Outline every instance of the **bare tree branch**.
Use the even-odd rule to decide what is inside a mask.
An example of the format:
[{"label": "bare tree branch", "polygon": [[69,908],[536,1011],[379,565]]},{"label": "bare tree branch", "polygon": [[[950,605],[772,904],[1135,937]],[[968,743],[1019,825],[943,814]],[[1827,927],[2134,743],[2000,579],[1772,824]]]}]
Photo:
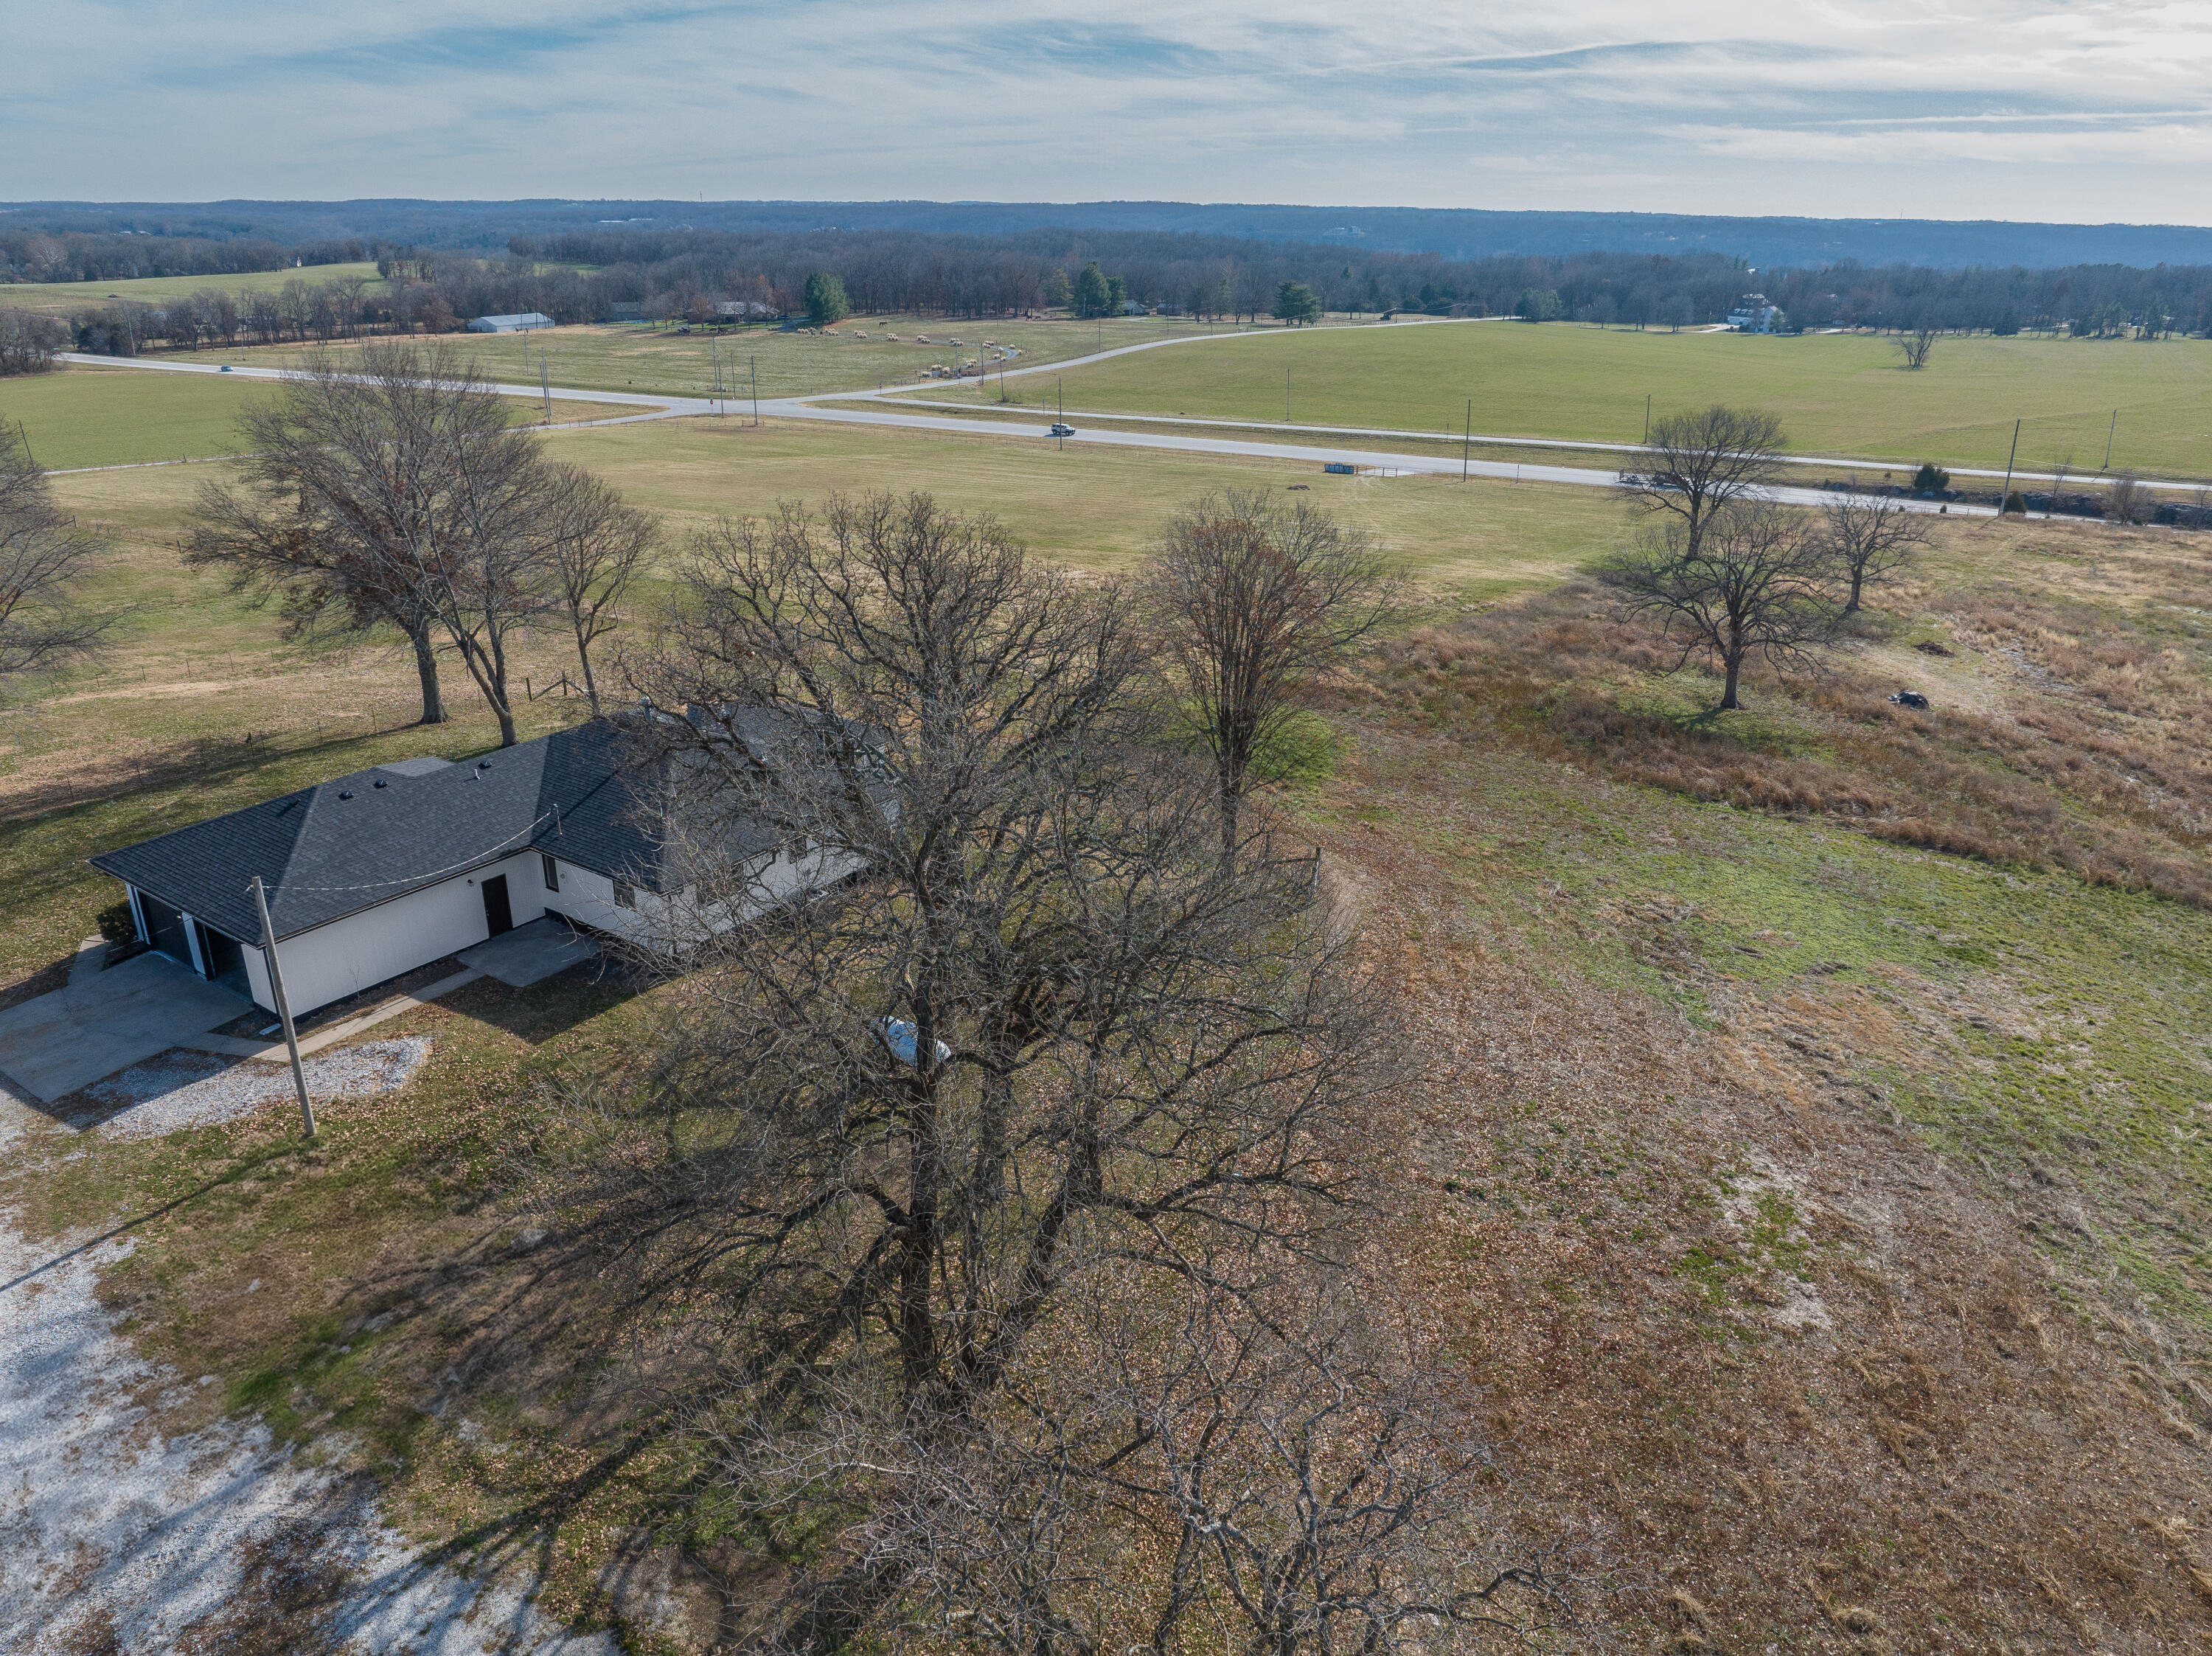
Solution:
[{"label": "bare tree branch", "polygon": [[1688,529],[1674,523],[1618,555],[1601,572],[1631,613],[1658,616],[1663,635],[1680,647],[1676,668],[1701,655],[1719,666],[1725,678],[1720,710],[1737,708],[1741,668],[1754,656],[1777,665],[1810,666],[1816,647],[1832,640],[1841,613],[1832,594],[1833,567],[1829,549],[1812,521],[1770,502],[1738,500],[1705,521],[1701,539],[1693,546]]},{"label": "bare tree branch", "polygon": [[[942,1587],[950,1568],[880,1541],[898,1511],[1043,1499],[1005,1457],[1038,1455],[1039,1368],[1103,1279],[1172,1306],[1204,1285],[1194,1262],[1238,1246],[1320,1261],[1355,1199],[1400,1061],[1380,998],[1310,914],[1304,881],[1268,855],[1263,834],[1233,865],[1220,858],[1212,778],[1164,740],[1150,718],[1130,605],[1121,593],[1038,567],[991,521],[950,514],[926,497],[869,497],[703,535],[665,652],[642,681],[667,713],[648,722],[672,780],[662,824],[674,857],[697,874],[680,907],[690,968],[655,1040],[650,1087],[580,1103],[544,1178],[546,1204],[594,1243],[605,1279],[625,1281],[662,1374],[689,1374],[702,1429],[718,1433],[732,1499],[784,1501],[811,1443],[839,1441],[840,1494],[805,1495],[830,1538],[775,1639],[824,1649]],[[990,1615],[1078,1649],[1044,1562],[955,1569],[1012,1584]],[[738,930],[726,920],[779,896],[789,904],[775,919]]]},{"label": "bare tree branch", "polygon": [[1213,760],[1219,799],[1222,854],[1234,857],[1241,843],[1241,811],[1255,755],[1296,711],[1300,695],[1316,675],[1383,625],[1400,604],[1400,593],[1367,537],[1304,500],[1289,505],[1262,491],[1230,491],[1201,497],[1170,520],[1144,577],[1143,587],[1187,713]]},{"label": "bare tree branch", "polygon": [[1923,515],[1911,513],[1895,496],[1845,494],[1823,505],[1822,534],[1828,559],[1849,589],[1842,613],[1848,616],[1860,610],[1864,588],[1890,579],[1928,545],[1928,530]]},{"label": "bare tree branch", "polygon": [[96,568],[104,543],[56,506],[46,475],[36,464],[22,427],[0,425],[0,676],[9,676],[54,666],[94,652],[123,612],[85,607],[78,590]]},{"label": "bare tree branch", "polygon": [[1688,555],[1698,554],[1708,522],[1733,503],[1760,497],[1777,478],[1784,438],[1778,419],[1765,411],[1714,404],[1702,410],[1670,414],[1655,422],[1645,446],[1649,470],[1623,473],[1620,480],[1637,513],[1678,519]]}]

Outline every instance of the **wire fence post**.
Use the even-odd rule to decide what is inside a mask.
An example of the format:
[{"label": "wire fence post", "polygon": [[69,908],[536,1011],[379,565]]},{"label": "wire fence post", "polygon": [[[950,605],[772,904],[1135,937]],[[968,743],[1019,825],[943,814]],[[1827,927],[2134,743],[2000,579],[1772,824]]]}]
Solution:
[{"label": "wire fence post", "polygon": [[317,1127],[301,1061],[295,1023],[291,1014],[279,962],[263,880],[258,874],[251,881],[262,934],[261,946],[269,972],[272,993],[284,1036],[307,1137],[312,1140],[317,1135]]}]

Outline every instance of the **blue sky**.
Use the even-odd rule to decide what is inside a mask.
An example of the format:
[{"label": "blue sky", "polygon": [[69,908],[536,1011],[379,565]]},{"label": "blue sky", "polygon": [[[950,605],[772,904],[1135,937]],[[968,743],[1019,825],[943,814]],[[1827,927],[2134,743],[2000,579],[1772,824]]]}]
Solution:
[{"label": "blue sky", "polygon": [[0,85],[0,197],[179,199],[379,196],[1026,199],[1158,198],[1328,203],[2212,222],[2212,1],[2056,4],[1878,0],[1861,4],[1557,3],[1534,17],[1437,0],[1157,3],[678,0],[592,4],[573,0],[386,0],[382,3],[28,0],[13,10]]}]

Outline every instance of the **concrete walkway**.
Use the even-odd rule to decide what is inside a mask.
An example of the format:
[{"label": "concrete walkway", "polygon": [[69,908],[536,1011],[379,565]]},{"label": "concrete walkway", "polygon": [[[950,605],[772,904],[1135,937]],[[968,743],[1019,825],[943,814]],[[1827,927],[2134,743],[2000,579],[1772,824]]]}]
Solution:
[{"label": "concrete walkway", "polygon": [[247,998],[205,980],[160,954],[149,953],[0,1012],[0,1071],[40,1103],[49,1103],[143,1059],[190,1040],[248,1010]]},{"label": "concrete walkway", "polygon": [[[301,1055],[310,1056],[487,976],[514,988],[526,987],[599,955],[599,944],[548,916],[462,951],[457,956],[468,968],[413,992],[398,994],[349,1017],[300,1038]],[[210,1034],[177,1043],[191,1050],[270,1063],[289,1061],[283,1043]]]},{"label": "concrete walkway", "polygon": [[513,987],[527,987],[568,968],[597,957],[599,945],[555,917],[546,916],[459,952],[460,961]]},{"label": "concrete walkway", "polygon": [[[301,1057],[307,1057],[435,999],[482,977],[483,974],[471,968],[449,976],[416,991],[398,994],[348,1018],[298,1038]],[[270,1063],[289,1063],[286,1046],[281,1040],[275,1042],[208,1033],[177,1043],[189,1050]]]}]

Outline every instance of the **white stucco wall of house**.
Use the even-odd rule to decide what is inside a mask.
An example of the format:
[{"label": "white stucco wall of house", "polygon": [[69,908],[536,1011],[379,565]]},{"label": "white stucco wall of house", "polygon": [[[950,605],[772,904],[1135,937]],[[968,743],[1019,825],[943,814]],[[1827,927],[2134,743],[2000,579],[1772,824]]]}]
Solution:
[{"label": "white stucco wall of house", "polygon": [[[277,948],[292,1011],[297,1016],[489,937],[482,887],[485,880],[504,875],[514,924],[519,926],[543,916],[547,904],[536,852],[523,853],[283,940]],[[248,970],[257,1003],[274,1006],[258,950],[248,950]]]},{"label": "white stucco wall of house", "polygon": [[[524,925],[552,910],[593,929],[665,952],[675,952],[744,923],[808,890],[832,883],[860,865],[855,858],[781,855],[755,862],[749,897],[740,902],[702,902],[696,886],[668,898],[634,888],[628,907],[615,902],[614,882],[606,876],[556,859],[557,889],[547,889],[540,852],[531,851],[281,941],[278,950],[292,1010],[297,1017],[489,937],[481,885],[486,879],[504,875],[514,925]],[[273,1011],[274,998],[262,951],[251,946],[244,951],[251,992],[257,1004]]]}]

